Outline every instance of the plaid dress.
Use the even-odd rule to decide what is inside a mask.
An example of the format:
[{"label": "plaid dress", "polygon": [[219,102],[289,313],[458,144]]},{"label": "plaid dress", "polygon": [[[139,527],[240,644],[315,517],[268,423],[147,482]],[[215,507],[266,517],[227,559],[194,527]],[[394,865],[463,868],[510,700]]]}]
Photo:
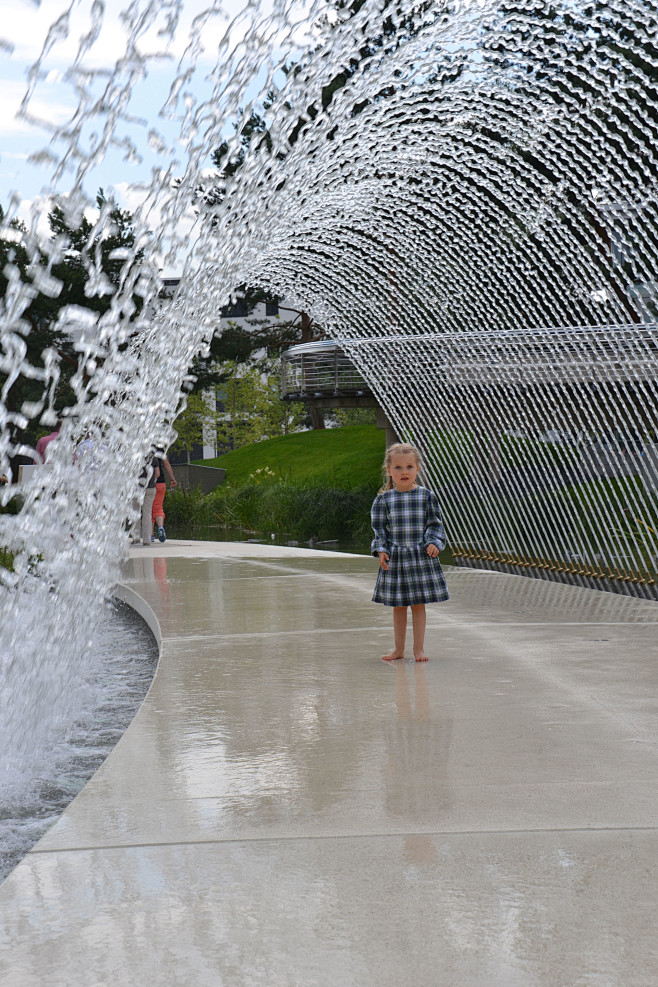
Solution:
[{"label": "plaid dress", "polygon": [[446,537],[438,509],[438,497],[425,487],[415,487],[407,492],[399,492],[393,488],[378,495],[372,505],[371,521],[375,536],[371,545],[372,555],[385,551],[389,556],[389,570],[379,569],[373,600],[389,606],[406,606],[448,600],[448,593],[444,575],[438,560],[427,555],[426,548],[432,543],[442,550],[446,544]]}]

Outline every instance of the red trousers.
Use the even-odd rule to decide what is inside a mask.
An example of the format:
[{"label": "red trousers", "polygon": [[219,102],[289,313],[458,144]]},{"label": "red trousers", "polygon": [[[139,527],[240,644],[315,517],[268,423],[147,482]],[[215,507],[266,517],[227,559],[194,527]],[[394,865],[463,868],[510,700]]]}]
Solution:
[{"label": "red trousers", "polygon": [[157,517],[165,518],[165,513],[163,507],[163,503],[166,491],[166,483],[156,483],[156,491],[151,514],[153,523]]}]

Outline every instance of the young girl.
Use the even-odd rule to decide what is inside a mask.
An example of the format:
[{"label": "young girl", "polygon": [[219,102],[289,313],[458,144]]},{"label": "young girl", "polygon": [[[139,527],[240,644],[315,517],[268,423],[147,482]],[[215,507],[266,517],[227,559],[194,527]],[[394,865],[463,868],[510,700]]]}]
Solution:
[{"label": "young girl", "polygon": [[416,662],[428,661],[424,648],[426,620],[425,603],[447,601],[448,593],[444,577],[438,558],[439,552],[446,544],[444,529],[438,513],[438,499],[431,490],[415,484],[421,464],[420,453],[414,446],[398,442],[387,449],[384,465],[387,482],[373,502],[371,513],[371,522],[375,534],[371,548],[372,554],[379,556],[380,567],[372,601],[393,607],[394,649],[382,659],[388,661],[404,658],[407,617],[407,607],[411,606],[413,631],[413,649]]}]

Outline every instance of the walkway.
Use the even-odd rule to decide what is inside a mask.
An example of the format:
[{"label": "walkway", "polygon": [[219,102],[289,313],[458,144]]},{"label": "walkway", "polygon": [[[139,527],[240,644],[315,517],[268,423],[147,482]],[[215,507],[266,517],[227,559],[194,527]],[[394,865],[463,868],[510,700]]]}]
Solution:
[{"label": "walkway", "polygon": [[310,987],[653,987],[658,984],[658,605],[504,574],[459,570],[449,572],[450,603],[430,609],[428,666],[378,660],[390,641],[390,612],[370,603],[375,562],[367,558],[264,546],[178,543],[133,551],[124,585],[147,601],[162,628],[162,656],[152,690],[123,740],[63,816],[0,888],[0,983],[5,987],[95,987],[256,985]]}]

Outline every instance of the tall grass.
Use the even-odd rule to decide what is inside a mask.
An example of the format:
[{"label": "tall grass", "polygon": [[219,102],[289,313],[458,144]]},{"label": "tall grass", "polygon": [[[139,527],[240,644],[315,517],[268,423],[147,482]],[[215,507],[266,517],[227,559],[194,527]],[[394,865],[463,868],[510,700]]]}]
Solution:
[{"label": "tall grass", "polygon": [[204,527],[212,525],[243,528],[250,531],[283,534],[302,540],[363,540],[370,537],[370,507],[377,489],[377,485],[363,485],[351,490],[322,486],[311,481],[281,480],[267,484],[246,484],[238,488],[222,487],[205,496],[197,490],[168,492],[165,504],[168,526]]},{"label": "tall grass", "polygon": [[[443,492],[442,498],[448,522],[453,518],[467,519],[480,544],[494,551],[514,551],[524,554],[564,559],[566,553],[575,553],[592,561],[598,559],[612,561],[634,555],[639,564],[653,571],[658,553],[658,497],[644,494],[644,510],[637,510],[641,483],[636,476],[614,479],[602,479],[541,492],[502,493],[481,497],[474,493],[460,493],[459,500],[453,500],[450,490]],[[528,526],[528,518],[537,520],[536,525]],[[555,529],[551,526],[550,519],[555,519]]]}]

